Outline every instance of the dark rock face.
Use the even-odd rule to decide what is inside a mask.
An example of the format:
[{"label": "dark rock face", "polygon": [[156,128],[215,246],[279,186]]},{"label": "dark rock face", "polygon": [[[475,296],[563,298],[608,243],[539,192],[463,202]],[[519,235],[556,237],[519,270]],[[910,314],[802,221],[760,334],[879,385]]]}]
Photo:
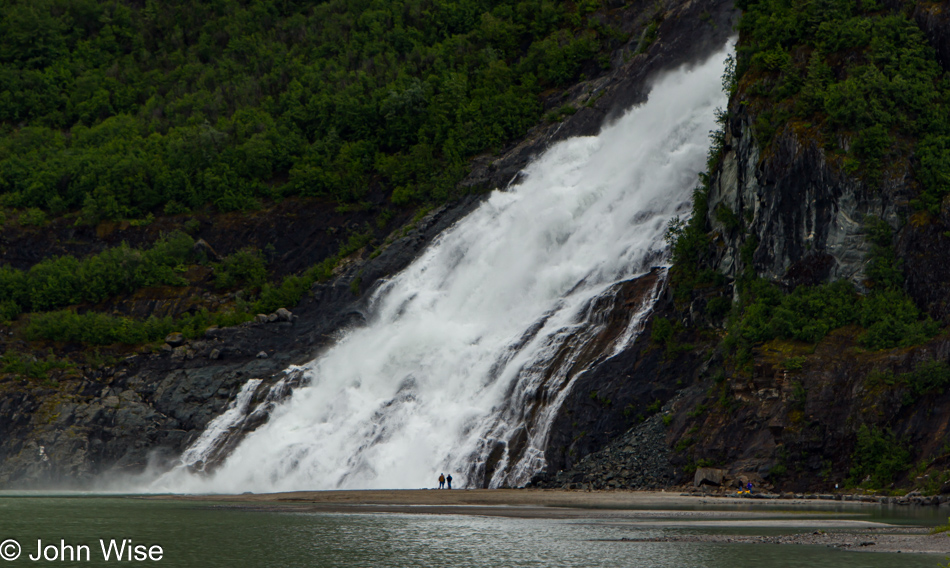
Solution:
[{"label": "dark rock face", "polygon": [[[212,330],[198,342],[175,337],[157,353],[138,353],[106,368],[83,368],[79,378],[20,384],[0,383],[0,486],[84,483],[104,472],[139,473],[152,463],[162,469],[195,439],[213,417],[221,413],[246,381],[256,378],[273,384],[289,365],[308,361],[343,329],[364,322],[365,298],[376,282],[406,267],[435,236],[477,205],[481,198],[474,195],[430,215],[375,258],[345,262],[333,282],[317,285],[299,306],[290,306],[293,318],[275,313],[235,328]],[[539,125],[523,140],[495,156],[479,158],[462,186],[485,190],[507,187],[526,164],[554,142],[576,135],[592,134],[626,108],[647,98],[650,78],[660,71],[703,58],[721,46],[732,33],[737,16],[730,0],[640,0],[611,7],[611,23],[632,39],[614,54],[610,72],[594,67],[586,71],[592,78],[544,101],[547,111],[570,103],[578,111],[563,122]],[[566,463],[600,447],[629,426],[623,412],[669,398],[674,387],[626,384],[626,363],[648,369],[667,365],[641,341],[631,354],[598,370],[604,382],[595,386],[613,401],[606,409],[586,404],[595,381],[585,377],[565,409],[576,416],[562,415],[551,445],[551,463]],[[224,233],[204,222],[199,246],[211,257],[229,254],[242,246],[275,243],[281,258],[272,259],[290,274],[336,252],[340,236],[320,235],[321,227],[338,226],[333,207],[317,203],[310,209],[288,200],[286,214],[268,218],[234,215]],[[90,231],[94,229],[53,226],[44,248],[44,235],[27,232],[9,236],[3,261],[24,269],[50,254],[88,254],[97,250],[70,231]],[[99,226],[101,244],[149,242],[162,227],[158,222],[149,227]],[[578,418],[591,433],[572,444],[565,441]],[[652,21],[659,21],[657,40],[646,44],[643,32]],[[145,312],[163,314],[161,306],[146,306]]]},{"label": "dark rock face", "polygon": [[725,474],[724,470],[716,468],[698,468],[694,475],[693,484],[695,487],[699,487],[703,485],[709,485],[718,486],[722,485]]},{"label": "dark rock face", "polygon": [[0,487],[85,484],[100,474],[140,473],[150,465],[162,469],[196,438],[211,419],[223,412],[244,383],[255,377],[273,384],[289,365],[307,361],[332,340],[335,332],[362,321],[363,298],[354,295],[351,284],[358,275],[368,285],[405,267],[431,239],[467,213],[480,199],[473,196],[429,214],[406,236],[395,241],[376,258],[350,262],[332,282],[315,285],[309,296],[290,313],[278,312],[271,317],[232,328],[210,329],[201,340],[188,341],[174,333],[164,348],[155,353],[139,353],[101,369],[84,368],[80,378],[64,380],[59,384],[0,383]]},{"label": "dark rock face", "polygon": [[[899,233],[896,249],[899,257],[904,261],[905,288],[918,306],[925,310],[933,319],[945,322],[950,321],[950,262],[946,262],[950,257],[950,207],[944,206],[944,213],[939,218],[921,217],[919,225],[909,224]],[[945,201],[946,205],[950,206],[950,202]]]},{"label": "dark rock face", "polygon": [[[889,427],[906,446],[913,449],[915,458],[938,454],[950,422],[950,396],[918,397],[904,387],[890,388],[868,378],[887,370],[897,374],[911,371],[922,361],[948,361],[950,342],[943,338],[913,349],[883,352],[869,358],[855,348],[855,334],[845,328],[836,332],[820,344],[802,369],[789,371],[782,367],[783,355],[777,351],[758,364],[750,378],[725,378],[719,383],[704,377],[695,391],[685,393],[675,404],[669,432],[671,440],[678,440],[681,448],[671,460],[678,469],[701,459],[723,466],[732,474],[756,474],[780,484],[783,490],[800,491],[832,487],[848,478],[855,445],[855,431],[862,424],[883,430]],[[709,390],[725,389],[728,404],[725,408],[708,396]]]},{"label": "dark rock face", "polygon": [[643,423],[611,441],[606,447],[586,456],[569,469],[555,473],[545,472],[536,476],[530,484],[537,487],[596,490],[617,488],[653,490],[669,486],[679,480],[670,462],[671,453],[661,413],[651,417]]},{"label": "dark rock face", "polygon": [[[615,356],[589,368],[576,379],[571,392],[562,405],[551,428],[551,436],[545,455],[548,473],[571,469],[581,458],[599,450],[652,413],[661,405],[669,401],[680,387],[689,382],[701,362],[691,355],[670,359],[666,356],[662,349],[650,341],[650,327],[646,327],[631,346]],[[632,298],[650,285],[649,278],[645,277],[628,284],[626,293]],[[655,307],[656,313],[664,314],[669,307],[670,299],[662,296]]]},{"label": "dark rock face", "polygon": [[[708,223],[714,234],[712,266],[733,279],[742,269],[741,248],[752,236],[757,244],[752,255],[753,269],[762,277],[792,285],[813,285],[829,280],[848,279],[863,287],[865,258],[869,248],[862,231],[862,223],[867,214],[886,219],[894,228],[899,224],[895,202],[908,198],[903,185],[893,179],[888,187],[870,190],[842,173],[838,164],[831,164],[816,140],[803,138],[789,128],[778,134],[771,144],[769,155],[763,158],[753,132],[751,116],[739,105],[735,103],[726,133],[724,156],[710,186]],[[724,221],[731,218],[738,219],[738,225]]]},{"label": "dark rock face", "polygon": [[921,2],[915,4],[913,16],[918,25],[924,32],[936,52],[937,58],[944,69],[950,69],[950,13],[946,9],[945,2]]},{"label": "dark rock face", "polygon": [[[912,459],[945,465],[941,446],[950,427],[950,395],[938,392],[922,396],[905,384],[875,383],[874,375],[910,373],[921,363],[950,361],[950,343],[942,336],[918,347],[868,353],[857,347],[858,329],[837,330],[812,350],[790,342],[774,342],[756,348],[756,365],[750,374],[729,369],[719,350],[717,333],[685,335],[694,349],[669,362],[645,332],[628,350],[592,371],[566,401],[547,452],[548,470],[534,480],[540,486],[576,488],[629,488],[658,487],[692,480],[692,472],[709,463],[729,480],[756,479],[791,490],[827,489],[848,479],[860,425],[891,432],[912,450]],[[848,278],[861,290],[866,286],[864,271],[869,246],[861,228],[867,214],[881,217],[896,230],[895,249],[906,275],[905,290],[933,318],[947,322],[950,313],[950,198],[938,215],[916,213],[908,206],[916,191],[909,172],[893,172],[874,189],[849,176],[807,133],[789,126],[775,134],[765,154],[753,131],[754,118],[737,99],[732,100],[722,160],[711,179],[706,223],[713,236],[709,266],[733,279],[751,262],[754,273],[789,288]],[[950,69],[950,21],[941,4],[919,3],[913,15],[934,46],[941,64]],[[666,429],[655,431],[658,415],[635,427],[619,417],[616,408],[599,409],[586,395],[592,392],[639,412],[655,398],[665,403]],[[710,325],[695,307],[703,301],[701,290],[689,309],[673,309],[670,301],[657,303],[654,316],[677,320],[688,330]],[[664,441],[663,466],[644,464],[641,446],[622,443],[634,436]],[[786,368],[785,363],[792,355],[808,355],[802,368]],[[637,473],[630,475],[634,457],[640,460]],[[669,469],[670,476],[648,474]]]}]

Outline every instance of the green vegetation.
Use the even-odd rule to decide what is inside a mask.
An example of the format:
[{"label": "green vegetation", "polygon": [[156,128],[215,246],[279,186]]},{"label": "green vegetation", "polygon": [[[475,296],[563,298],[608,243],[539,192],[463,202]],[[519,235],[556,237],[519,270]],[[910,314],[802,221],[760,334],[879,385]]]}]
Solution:
[{"label": "green vegetation", "polygon": [[244,248],[225,258],[219,263],[214,263],[215,275],[215,286],[220,289],[232,288],[240,284],[256,291],[265,284],[268,276],[266,263],[260,250],[252,248]]},{"label": "green vegetation", "polygon": [[229,282],[259,283],[260,290],[255,300],[238,302],[237,308],[218,312],[200,311],[175,318],[169,317],[160,318],[152,317],[142,320],[93,312],[77,313],[71,309],[31,315],[26,330],[26,335],[29,339],[88,343],[98,345],[147,343],[159,340],[175,330],[190,338],[200,337],[209,326],[228,326],[250,321],[257,313],[270,313],[281,307],[296,305],[313,284],[330,278],[339,261],[366,245],[371,233],[353,234],[337,254],[310,268],[301,275],[292,275],[285,278],[277,285],[253,279],[261,276],[261,259],[259,252],[244,249],[224,259],[219,265]]},{"label": "green vegetation", "polygon": [[51,355],[41,359],[35,356],[11,351],[9,351],[0,356],[0,373],[17,375],[37,379],[47,378],[50,371],[57,369],[66,370],[74,368],[73,363],[67,360],[59,359]]},{"label": "green vegetation", "polygon": [[849,325],[857,325],[864,328],[857,341],[866,348],[874,350],[918,344],[933,337],[940,326],[921,312],[902,289],[904,277],[892,245],[893,236],[890,226],[880,218],[868,217],[864,225],[867,238],[871,245],[866,272],[869,293],[859,295],[850,282],[841,280],[816,286],[799,286],[787,294],[776,285],[755,276],[751,269],[751,262],[745,263],[746,271],[737,283],[740,293],[740,304],[729,326],[727,345],[736,349],[738,362],[743,363],[751,360],[751,349],[758,343],[777,338],[817,343],[831,331]]},{"label": "green vegetation", "polygon": [[[740,0],[736,5],[744,11],[739,27],[742,40],[738,48],[738,73],[745,93],[750,96],[756,112],[756,133],[761,143],[769,143],[777,129],[794,120],[820,138],[825,148],[844,155],[843,166],[848,172],[859,173],[873,185],[888,173],[885,163],[894,165],[897,176],[913,156],[913,173],[922,190],[915,205],[936,214],[943,197],[950,191],[950,112],[950,80],[940,67],[923,33],[908,15],[885,8],[881,1],[857,2],[845,0],[800,3],[784,0]],[[902,3],[910,11],[916,2]]]},{"label": "green vegetation", "polygon": [[678,452],[682,452],[694,445],[696,442],[696,440],[690,436],[686,436],[679,439],[674,447],[674,451]]},{"label": "green vegetation", "polygon": [[461,0],[449,3],[424,0],[330,0],[322,2],[255,0],[182,1],[169,3],[93,0],[12,0],[0,12],[0,206],[25,209],[20,224],[41,225],[50,216],[81,209],[81,222],[141,217],[150,212],[175,215],[211,203],[220,211],[247,209],[287,195],[324,196],[344,203],[361,203],[375,184],[396,204],[444,200],[466,170],[467,159],[522,135],[541,118],[540,92],[575,81],[586,66],[601,66],[599,55],[623,37],[591,16],[601,5],[599,0],[565,3],[542,0]]},{"label": "green vegetation", "polygon": [[177,232],[159,239],[149,250],[139,250],[123,244],[81,260],[71,256],[53,257],[40,262],[27,271],[17,270],[6,266],[0,267],[0,319],[10,320],[22,312],[40,312],[86,302],[94,304],[123,292],[130,292],[142,287],[161,285],[182,285],[186,282],[176,273],[175,268],[191,259],[194,240],[184,233]]},{"label": "green vegetation", "polygon": [[[817,143],[831,166],[862,180],[872,192],[895,180],[909,184],[916,197],[909,205],[918,210],[912,222],[927,224],[950,191],[950,75],[942,70],[924,34],[909,15],[921,3],[837,0],[801,3],[787,0],[738,0],[742,13],[737,59],[724,76],[724,88],[732,95],[730,107],[749,114],[765,163],[772,158],[773,142],[779,132],[793,132],[802,144]],[[739,375],[752,372],[755,350],[771,340],[817,344],[836,329],[866,350],[877,350],[918,345],[934,337],[941,325],[922,312],[904,290],[904,270],[894,247],[893,227],[886,221],[872,216],[864,220],[864,234],[869,245],[864,282],[837,281],[813,286],[791,286],[759,277],[754,258],[760,244],[748,227],[751,211],[732,210],[724,204],[709,207],[709,183],[721,161],[725,129],[714,133],[706,171],[694,193],[694,210],[688,221],[673,220],[668,231],[672,254],[671,282],[676,309],[693,313],[699,300],[706,298],[705,317],[715,325],[725,320],[724,349],[726,368]],[[863,426],[858,430],[849,483],[884,488],[911,468],[911,451],[891,430]],[[950,365],[932,360],[905,374],[876,373],[867,383],[902,387],[905,405],[950,386]],[[739,238],[738,265],[734,288],[711,268],[712,251],[722,240],[711,231],[710,222],[729,239]],[[717,375],[707,394],[706,404],[728,413],[735,403],[724,377]],[[788,414],[793,424],[803,419],[807,393],[802,383],[792,380]],[[777,361],[788,372],[807,367],[807,347]],[[653,342],[665,345],[674,335],[671,324],[654,328]],[[784,449],[772,474],[786,474],[788,452]],[[831,463],[826,461],[822,476],[830,472]],[[729,300],[734,290],[739,300],[734,304]]]},{"label": "green vegetation", "polygon": [[950,532],[950,518],[948,518],[948,522],[946,524],[935,526],[930,529],[929,534],[934,534],[945,533]]},{"label": "green vegetation", "polygon": [[606,408],[612,405],[612,401],[608,398],[600,395],[597,390],[592,390],[589,394],[589,398],[596,403],[601,405]]},{"label": "green vegetation", "polygon": [[[372,242],[371,223],[380,231],[412,207],[420,216],[453,194],[472,156],[502,147],[542,120],[542,97],[609,66],[608,53],[629,39],[605,23],[603,0],[566,3],[547,0],[461,0],[449,3],[424,0],[328,0],[315,3],[296,0],[186,0],[164,4],[126,0],[13,0],[0,9],[0,222],[28,234],[49,225],[60,240],[67,224],[107,227],[110,220],[137,228],[160,220],[184,229],[135,248],[123,244],[87,258],[65,256],[46,259],[25,271],[0,266],[0,322],[10,323],[27,313],[12,329],[25,338],[98,344],[152,342],[171,330],[198,336],[205,326],[238,323],[297,303],[315,282],[330,279],[341,260]],[[190,266],[209,263],[191,239],[202,225],[189,214],[199,209],[203,215],[269,206],[291,195],[335,203],[338,216],[375,211],[373,222],[362,221],[334,255],[301,272],[275,282],[265,252],[249,246],[211,264],[213,276],[197,282]],[[107,300],[148,287],[188,285],[221,290],[244,289],[241,299],[216,310],[143,320],[94,312]],[[558,121],[578,110],[567,104],[551,114]],[[351,289],[358,294],[362,283],[355,279]]]},{"label": "green vegetation", "polygon": [[789,357],[782,361],[781,365],[785,370],[790,371],[794,371],[802,369],[806,361],[806,357],[802,356],[795,356],[793,357]]},{"label": "green vegetation", "polygon": [[687,416],[691,418],[696,418],[700,417],[705,414],[708,409],[705,404],[698,404],[694,409],[687,413]]},{"label": "green vegetation", "polygon": [[179,318],[167,317],[159,318],[153,316],[143,320],[94,312],[79,313],[69,310],[36,314],[30,318],[26,330],[27,338],[33,340],[42,339],[69,342],[79,342],[97,345],[126,344],[140,344],[158,341],[172,332],[182,332],[187,338],[195,338],[201,336],[207,328],[213,325],[224,326],[237,324],[252,319],[251,315],[244,310],[213,313],[203,310],[193,314],[185,314]]},{"label": "green vegetation", "polygon": [[693,345],[689,343],[679,343],[675,337],[684,331],[682,324],[678,322],[672,322],[666,318],[658,317],[653,320],[653,328],[651,334],[651,341],[656,344],[662,346],[664,351],[664,357],[667,359],[673,359],[680,354],[693,350]]},{"label": "green vegetation", "polygon": [[931,360],[918,364],[912,372],[897,374],[890,370],[872,373],[868,377],[866,381],[869,387],[885,386],[892,387],[906,387],[908,396],[904,401],[910,404],[924,395],[943,391],[950,383],[950,364],[941,360]]},{"label": "green vegetation", "polygon": [[897,438],[891,430],[881,430],[876,427],[870,428],[866,425],[862,425],[858,431],[855,450],[852,456],[852,467],[850,471],[849,483],[853,485],[864,484],[874,488],[883,488],[894,482],[897,476],[907,470],[911,465],[911,453],[905,441]]}]

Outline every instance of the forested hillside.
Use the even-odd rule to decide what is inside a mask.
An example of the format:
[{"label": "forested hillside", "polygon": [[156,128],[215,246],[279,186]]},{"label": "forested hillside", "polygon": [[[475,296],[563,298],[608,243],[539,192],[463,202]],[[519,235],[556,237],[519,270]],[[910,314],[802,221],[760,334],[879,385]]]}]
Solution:
[{"label": "forested hillside", "polygon": [[[0,211],[8,245],[0,275],[0,319],[10,322],[17,338],[105,344],[153,342],[174,329],[194,336],[211,324],[229,325],[250,319],[255,313],[293,305],[314,281],[328,277],[340,259],[366,246],[375,247],[398,225],[457,195],[472,156],[500,149],[542,120],[555,121],[577,109],[556,107],[543,119],[546,98],[566,85],[610,67],[608,53],[628,37],[606,23],[601,0],[571,3],[542,0],[428,0],[147,2],[84,0],[33,0],[5,3],[0,12]],[[183,308],[141,312],[111,299],[157,288],[181,288],[158,296],[197,297]],[[316,209],[305,237],[289,226],[291,243],[281,244],[281,226],[290,215]],[[325,231],[319,250],[300,254],[301,241]],[[641,41],[646,46],[655,36],[655,23]],[[215,236],[210,246],[198,239]]]},{"label": "forested hillside", "polygon": [[210,204],[223,211],[247,209],[287,195],[324,196],[355,205],[366,199],[371,184],[379,183],[394,204],[445,198],[464,172],[467,158],[520,136],[541,117],[540,92],[573,81],[617,33],[587,17],[601,2],[499,1],[333,1],[316,3],[287,1],[125,2],[44,0],[7,3],[0,19],[0,190],[5,207],[40,209],[52,215],[82,209],[81,222],[141,217],[149,213],[176,213]]},{"label": "forested hillside", "polygon": [[652,340],[670,355],[704,345],[709,367],[704,376],[709,391],[695,397],[676,430],[678,458],[688,471],[702,465],[743,464],[779,484],[826,487],[833,480],[875,491],[910,485],[935,493],[950,473],[943,465],[949,455],[936,432],[945,421],[950,365],[946,357],[947,295],[946,262],[950,230],[950,73],[938,63],[933,41],[941,31],[928,35],[919,23],[944,9],[939,3],[829,0],[801,5],[780,0],[743,0],[736,65],[725,80],[732,97],[710,157],[709,172],[696,192],[692,219],[672,226],[674,317],[655,320]]}]

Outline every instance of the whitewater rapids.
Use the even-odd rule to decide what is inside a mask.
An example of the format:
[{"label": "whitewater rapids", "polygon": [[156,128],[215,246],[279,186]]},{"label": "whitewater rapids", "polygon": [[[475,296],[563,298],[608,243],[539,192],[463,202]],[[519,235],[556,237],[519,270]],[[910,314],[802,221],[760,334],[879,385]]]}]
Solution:
[{"label": "whitewater rapids", "polygon": [[[291,372],[303,373],[305,384],[273,409],[267,422],[243,439],[213,474],[193,474],[186,466],[197,462],[218,437],[248,412],[249,386],[235,406],[183,455],[183,465],[152,484],[149,490],[181,492],[265,492],[310,489],[432,487],[440,472],[453,473],[457,486],[521,484],[543,466],[549,426],[576,373],[549,371],[556,353],[575,353],[600,324],[592,307],[619,284],[666,262],[667,248],[663,237],[670,218],[688,212],[690,195],[705,164],[717,108],[727,104],[721,81],[730,45],[700,64],[674,70],[655,80],[647,102],[630,110],[596,136],[574,138],[556,144],[527,167],[521,184],[494,193],[475,210],[437,238],[415,262],[374,291],[366,325],[349,330],[319,358]],[[628,328],[603,356],[617,353],[632,341],[653,304],[653,298],[628,315]],[[492,449],[509,443],[517,433],[524,451],[504,453],[488,474],[483,467]],[[525,412],[524,401],[540,401],[535,412]]]}]

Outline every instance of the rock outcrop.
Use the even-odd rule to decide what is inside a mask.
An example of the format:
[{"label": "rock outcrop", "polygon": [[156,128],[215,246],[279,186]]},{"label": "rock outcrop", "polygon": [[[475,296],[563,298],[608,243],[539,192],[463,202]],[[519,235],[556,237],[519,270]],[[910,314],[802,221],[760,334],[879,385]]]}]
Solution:
[{"label": "rock outcrop", "polygon": [[0,382],[0,487],[87,484],[107,471],[112,476],[141,473],[151,466],[163,471],[203,430],[210,420],[223,412],[245,382],[255,378],[274,384],[288,366],[308,361],[343,328],[363,321],[363,297],[353,295],[351,283],[357,278],[370,283],[403,269],[434,237],[470,210],[480,198],[470,197],[430,213],[403,237],[396,240],[373,259],[356,259],[331,282],[315,285],[310,294],[294,310],[280,309],[261,320],[234,327],[209,329],[201,339],[187,340],[180,332],[169,335],[161,349],[136,353],[107,365],[82,367],[75,372],[52,374],[47,379]]},{"label": "rock outcrop", "polygon": [[[721,161],[710,177],[706,222],[712,241],[707,267],[725,276],[725,283],[714,290],[695,290],[689,306],[675,306],[670,292],[656,307],[652,324],[660,317],[681,325],[678,340],[688,348],[671,358],[645,333],[625,352],[603,365],[616,371],[592,373],[589,384],[577,389],[565,403],[547,453],[549,470],[535,479],[541,486],[577,488],[634,488],[693,483],[697,471],[709,483],[706,467],[722,471],[725,479],[756,478],[790,491],[825,490],[852,478],[859,429],[887,434],[894,443],[912,450],[908,458],[928,472],[908,478],[909,460],[895,482],[938,490],[949,459],[943,445],[950,426],[950,394],[937,390],[926,395],[903,379],[917,369],[950,364],[950,344],[944,334],[919,346],[871,352],[860,347],[857,328],[838,329],[815,346],[791,341],[772,341],[756,347],[752,371],[733,368],[721,344],[723,321],[711,322],[702,314],[709,294],[737,297],[733,282],[747,269],[785,289],[844,279],[867,291],[865,270],[870,247],[861,228],[868,214],[884,219],[895,231],[895,251],[906,276],[905,291],[931,317],[946,324],[950,314],[950,198],[937,216],[910,207],[916,191],[910,164],[889,166],[889,172],[874,188],[847,173],[839,157],[825,150],[804,124],[789,124],[775,133],[766,148],[756,138],[753,105],[746,105],[739,94],[730,103]],[[588,390],[595,390],[641,414],[652,396],[665,405],[665,429],[657,432],[658,415],[618,435],[620,420],[601,427],[611,410],[581,412]],[[950,27],[942,4],[918,3],[912,14],[931,41],[944,68],[950,60]],[[665,441],[667,466],[642,467],[637,475],[619,475],[639,453],[624,453],[624,441],[649,432]],[[668,469],[674,473],[664,478],[644,473]]]},{"label": "rock outcrop", "polygon": [[[84,483],[107,471],[116,474],[141,472],[151,464],[163,469],[234,399],[242,384],[254,378],[273,384],[289,365],[309,360],[342,330],[364,321],[364,300],[376,282],[406,266],[438,233],[474,207],[482,198],[475,194],[431,214],[371,259],[363,251],[342,262],[332,282],[317,285],[300,304],[233,328],[209,330],[204,337],[193,341],[174,333],[158,351],[136,353],[119,361],[51,374],[46,380],[0,383],[0,486]],[[507,187],[527,163],[553,143],[571,136],[595,133],[603,123],[647,96],[650,78],[662,70],[700,59],[723,44],[732,33],[737,15],[730,0],[639,0],[624,5],[610,4],[607,22],[630,39],[613,54],[609,72],[596,65],[586,71],[591,78],[544,99],[546,111],[570,105],[576,112],[559,122],[546,121],[497,155],[478,158],[462,186],[472,191]],[[287,203],[288,224],[280,226],[261,216],[232,214],[227,234],[205,225],[195,247],[211,260],[251,243],[263,249],[267,243],[277,243],[276,250],[288,252],[273,260],[290,274],[335,253],[341,236],[320,237],[334,211],[318,206],[306,215],[293,215],[299,204]],[[605,411],[574,400],[567,407],[595,424],[598,432],[573,443],[561,443],[568,426],[556,432],[550,459],[561,464],[597,449],[628,427],[630,409],[670,398],[675,387],[624,386],[626,374],[619,366],[601,371],[605,381],[599,388],[615,397],[615,406]],[[134,245],[149,232],[163,229],[159,224],[142,229],[123,225],[99,227],[103,244],[124,239]],[[136,308],[136,317],[192,310],[187,289],[168,302]],[[36,240],[43,249],[43,234],[15,234],[4,251],[27,250],[19,245]],[[48,243],[71,243],[68,226],[50,226]],[[37,260],[36,255],[4,257],[13,266],[28,267]],[[97,250],[81,244],[56,251],[82,255]],[[654,354],[646,365],[665,366]],[[578,386],[588,401],[589,383]],[[210,305],[221,299],[207,298]]]},{"label": "rock outcrop", "polygon": [[756,242],[752,258],[753,268],[760,277],[794,286],[801,284],[812,285],[831,280],[850,279],[860,288],[864,282],[864,267],[869,246],[863,233],[863,221],[868,214],[880,217],[896,228],[899,223],[895,202],[908,200],[909,196],[901,180],[891,180],[890,186],[872,190],[844,173],[839,164],[831,163],[818,141],[788,127],[776,136],[764,157],[753,132],[752,118],[740,104],[733,104],[727,126],[722,161],[710,184],[708,223],[714,234],[712,267],[733,279],[744,269],[740,249],[751,239]]}]

